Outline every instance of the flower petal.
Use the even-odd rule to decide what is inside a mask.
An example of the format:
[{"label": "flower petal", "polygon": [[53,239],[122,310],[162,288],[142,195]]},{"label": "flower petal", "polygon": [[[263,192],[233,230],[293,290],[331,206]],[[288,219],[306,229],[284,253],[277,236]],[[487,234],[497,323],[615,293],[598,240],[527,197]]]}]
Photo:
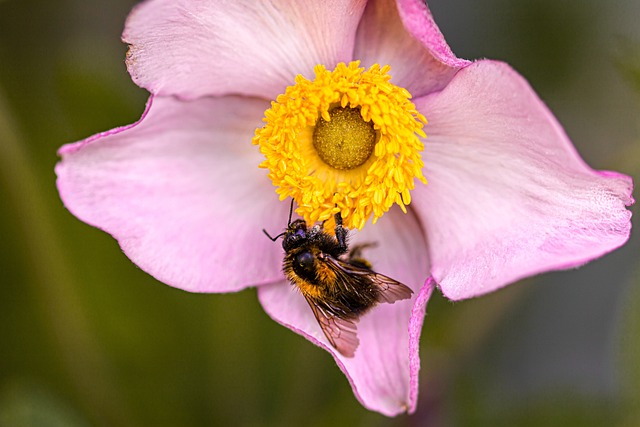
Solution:
[{"label": "flower petal", "polygon": [[419,365],[418,342],[426,304],[433,288],[431,281],[419,293],[418,291],[428,273],[428,261],[426,257],[426,242],[414,216],[402,214],[399,208],[394,208],[374,225],[368,225],[351,240],[355,243],[377,242],[377,247],[366,249],[364,254],[372,263],[376,271],[402,282],[416,291],[411,300],[399,301],[393,304],[381,304],[362,317],[357,325],[360,343],[353,358],[346,358],[340,354],[328,343],[304,298],[292,285],[285,283],[266,285],[259,288],[258,295],[265,310],[272,318],[330,352],[342,370],[346,374],[359,401],[366,407],[390,416],[415,408]]},{"label": "flower petal", "polygon": [[135,82],[153,93],[191,98],[207,95],[242,94],[272,99],[294,81],[296,74],[303,74],[311,78],[314,65],[321,63],[331,69],[340,61],[347,62],[351,59],[356,28],[365,5],[365,0],[338,1],[334,0],[300,2],[295,0],[277,0],[258,2],[251,0],[217,1],[171,0],[148,0],[134,9],[128,18],[122,40],[131,45],[127,61],[128,68]]},{"label": "flower petal", "polygon": [[63,159],[56,167],[59,191],[67,208],[79,218],[112,234],[119,242],[123,250],[136,264],[159,280],[172,286],[193,292],[213,292],[234,291],[248,286],[281,279],[279,245],[272,242],[261,232],[262,226],[277,234],[286,224],[288,205],[278,202],[263,170],[257,168],[262,158],[259,152],[251,143],[251,137],[267,105],[264,101],[229,97],[185,102],[170,98],[151,98],[142,119],[135,124],[100,134],[83,141],[62,147],[60,153]]},{"label": "flower petal", "polygon": [[624,207],[633,203],[631,178],[620,174],[594,171],[583,162],[560,126],[523,78],[505,64],[491,61],[480,61],[460,71],[445,90],[415,101],[418,109],[430,119],[426,127],[425,174],[429,184],[413,191],[412,204],[427,231],[433,275],[445,295],[452,299],[462,299],[487,293],[523,277],[554,269],[562,269],[581,265],[622,245],[629,238],[631,213]]},{"label": "flower petal", "polygon": [[361,60],[365,66],[377,63],[390,65],[394,84],[406,88],[415,98],[444,88],[458,69],[470,63],[455,57],[434,21],[429,9],[423,0],[373,0],[369,1],[358,30],[354,57]]}]

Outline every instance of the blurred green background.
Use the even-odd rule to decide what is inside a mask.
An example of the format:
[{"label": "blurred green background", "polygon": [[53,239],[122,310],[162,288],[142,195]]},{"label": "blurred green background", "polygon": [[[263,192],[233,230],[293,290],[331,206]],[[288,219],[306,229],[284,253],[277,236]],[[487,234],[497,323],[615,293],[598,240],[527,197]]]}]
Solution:
[{"label": "blurred green background", "polygon": [[[640,238],[636,230],[626,247],[578,270],[545,274],[479,299],[453,304],[438,296],[431,301],[423,333],[420,401],[416,414],[389,419],[363,409],[356,401],[347,382],[329,355],[269,319],[257,302],[254,289],[230,295],[193,295],[165,286],[133,266],[109,236],[78,221],[64,209],[57,194],[53,169],[58,146],[138,119],[148,95],[130,81],[123,62],[126,48],[118,39],[134,0],[0,0],[0,426],[295,426],[501,426],[640,426]],[[452,49],[461,57],[504,59],[525,75],[562,122],[581,154],[594,168],[619,170],[640,180],[640,0],[532,0],[438,0],[429,4]]]}]

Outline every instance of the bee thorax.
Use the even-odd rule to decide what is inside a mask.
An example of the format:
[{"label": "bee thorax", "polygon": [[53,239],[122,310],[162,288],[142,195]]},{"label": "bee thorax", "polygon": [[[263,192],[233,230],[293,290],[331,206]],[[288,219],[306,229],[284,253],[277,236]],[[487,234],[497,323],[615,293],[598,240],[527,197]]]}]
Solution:
[{"label": "bee thorax", "polygon": [[294,256],[292,267],[295,273],[299,276],[307,280],[315,281],[316,277],[315,266],[315,256],[309,251],[302,251]]}]

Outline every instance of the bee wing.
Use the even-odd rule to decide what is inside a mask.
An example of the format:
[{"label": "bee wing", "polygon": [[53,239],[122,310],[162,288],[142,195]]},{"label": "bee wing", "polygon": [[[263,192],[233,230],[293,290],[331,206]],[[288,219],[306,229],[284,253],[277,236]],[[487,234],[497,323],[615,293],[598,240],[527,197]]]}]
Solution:
[{"label": "bee wing", "polygon": [[378,302],[393,303],[397,301],[411,298],[413,291],[405,285],[395,280],[376,272],[371,279],[377,285],[381,292],[378,297]]},{"label": "bee wing", "polygon": [[364,276],[376,286],[380,292],[378,298],[378,303],[393,303],[399,300],[409,299],[413,293],[411,289],[405,285],[387,276],[375,272],[369,269],[350,263],[350,262],[334,258],[330,256],[327,256],[323,259],[334,265],[340,271],[347,275],[355,276]]},{"label": "bee wing", "polygon": [[325,311],[310,299],[305,297],[311,309],[323,332],[330,343],[334,347],[345,357],[352,357],[359,344],[359,340],[357,336],[357,332],[356,319],[348,319],[340,318]]}]

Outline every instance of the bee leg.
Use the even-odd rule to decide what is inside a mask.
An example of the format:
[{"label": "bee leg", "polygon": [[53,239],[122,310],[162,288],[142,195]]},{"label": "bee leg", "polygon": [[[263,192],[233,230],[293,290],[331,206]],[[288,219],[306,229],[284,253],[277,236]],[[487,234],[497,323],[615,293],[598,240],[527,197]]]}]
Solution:
[{"label": "bee leg", "polygon": [[366,259],[362,257],[362,252],[364,249],[373,247],[377,246],[377,242],[370,242],[368,243],[364,243],[353,246],[348,255],[348,259],[351,264],[354,264],[367,269],[372,269],[372,264]]},{"label": "bee leg", "polygon": [[340,247],[340,249],[346,252],[348,248],[347,243],[347,230],[343,227],[342,222],[342,218],[340,212],[339,212],[334,215],[335,221],[335,235]]},{"label": "bee leg", "polygon": [[349,252],[349,259],[356,258],[361,258],[362,256],[362,252],[364,249],[376,247],[378,243],[374,242],[366,242],[368,243],[363,243],[355,245],[353,245],[351,250]]}]

